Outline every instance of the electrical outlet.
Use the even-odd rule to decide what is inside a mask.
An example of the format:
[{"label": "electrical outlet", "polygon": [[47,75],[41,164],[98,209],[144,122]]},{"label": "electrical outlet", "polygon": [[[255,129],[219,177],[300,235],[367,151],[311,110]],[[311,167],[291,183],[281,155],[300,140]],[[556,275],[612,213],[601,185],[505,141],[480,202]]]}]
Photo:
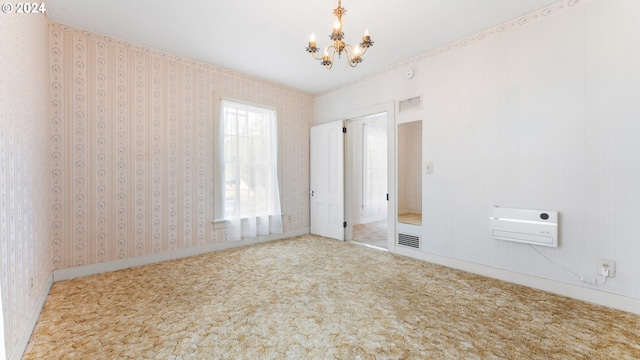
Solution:
[{"label": "electrical outlet", "polygon": [[[615,277],[615,261],[611,260],[603,259],[599,259],[597,267],[597,273],[603,276],[607,276],[611,278]],[[608,270],[608,275],[606,274],[606,270]]]}]

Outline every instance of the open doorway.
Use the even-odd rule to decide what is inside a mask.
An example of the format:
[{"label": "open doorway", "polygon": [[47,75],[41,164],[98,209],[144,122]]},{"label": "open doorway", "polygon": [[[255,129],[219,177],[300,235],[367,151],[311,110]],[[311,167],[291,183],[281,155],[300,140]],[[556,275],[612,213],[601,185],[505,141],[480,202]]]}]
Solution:
[{"label": "open doorway", "polygon": [[346,209],[348,224],[346,235],[346,239],[357,243],[383,249],[388,249],[388,180],[387,112],[347,120],[346,163],[345,173],[346,179]]}]

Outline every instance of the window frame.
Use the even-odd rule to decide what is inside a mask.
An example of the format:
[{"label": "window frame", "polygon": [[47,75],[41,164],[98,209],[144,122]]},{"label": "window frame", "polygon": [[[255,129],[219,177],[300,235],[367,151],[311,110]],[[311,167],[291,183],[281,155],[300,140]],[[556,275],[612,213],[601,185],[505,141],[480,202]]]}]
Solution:
[{"label": "window frame", "polygon": [[[225,186],[220,184],[225,184],[224,173],[224,162],[220,161],[219,154],[224,153],[224,145],[221,140],[223,136],[218,132],[222,129],[221,125],[222,120],[222,100],[258,107],[275,111],[276,115],[276,120],[277,163],[276,168],[278,183],[278,187],[280,187],[281,172],[282,166],[282,151],[281,136],[282,132],[280,123],[278,107],[268,104],[254,102],[238,96],[228,96],[224,94],[213,92],[213,134],[212,138],[213,148],[213,172],[214,178],[213,182],[214,192],[213,207],[214,217],[213,222],[219,224],[225,222]],[[282,194],[280,191],[280,202],[282,207]]]}]

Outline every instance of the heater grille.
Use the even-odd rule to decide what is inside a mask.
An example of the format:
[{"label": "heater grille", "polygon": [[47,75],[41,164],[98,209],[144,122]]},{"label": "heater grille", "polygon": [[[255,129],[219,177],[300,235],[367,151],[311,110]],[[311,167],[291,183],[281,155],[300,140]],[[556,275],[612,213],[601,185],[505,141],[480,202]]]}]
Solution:
[{"label": "heater grille", "polygon": [[398,112],[401,113],[410,111],[421,110],[422,108],[422,96],[416,96],[414,97],[399,101],[398,108]]},{"label": "heater grille", "polygon": [[420,249],[420,237],[415,235],[406,234],[400,233],[398,233],[397,244],[399,245],[408,247],[416,249]]}]

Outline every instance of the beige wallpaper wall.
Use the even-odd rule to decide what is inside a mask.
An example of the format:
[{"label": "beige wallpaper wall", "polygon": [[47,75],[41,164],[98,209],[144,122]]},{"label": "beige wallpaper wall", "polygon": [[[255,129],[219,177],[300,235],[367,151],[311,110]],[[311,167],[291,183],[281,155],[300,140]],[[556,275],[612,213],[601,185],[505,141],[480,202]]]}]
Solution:
[{"label": "beige wallpaper wall", "polygon": [[411,213],[422,213],[422,121],[414,121],[412,122],[402,123],[398,125],[398,210],[398,214]]},{"label": "beige wallpaper wall", "polygon": [[312,118],[312,95],[303,92],[220,68],[52,22],[50,26],[52,110],[53,208],[51,261],[55,269],[60,269],[170,251],[223,241],[213,228],[214,210],[214,157],[213,92],[275,107],[278,111],[280,130],[281,172],[280,181],[285,230],[309,228],[308,182],[309,164],[309,129]]},{"label": "beige wallpaper wall", "polygon": [[51,274],[50,247],[50,178],[50,155],[49,146],[51,132],[49,90],[49,38],[48,23],[45,15],[0,14],[0,245],[2,309],[4,315],[4,338],[8,357],[16,351],[16,344],[22,335]]}]

